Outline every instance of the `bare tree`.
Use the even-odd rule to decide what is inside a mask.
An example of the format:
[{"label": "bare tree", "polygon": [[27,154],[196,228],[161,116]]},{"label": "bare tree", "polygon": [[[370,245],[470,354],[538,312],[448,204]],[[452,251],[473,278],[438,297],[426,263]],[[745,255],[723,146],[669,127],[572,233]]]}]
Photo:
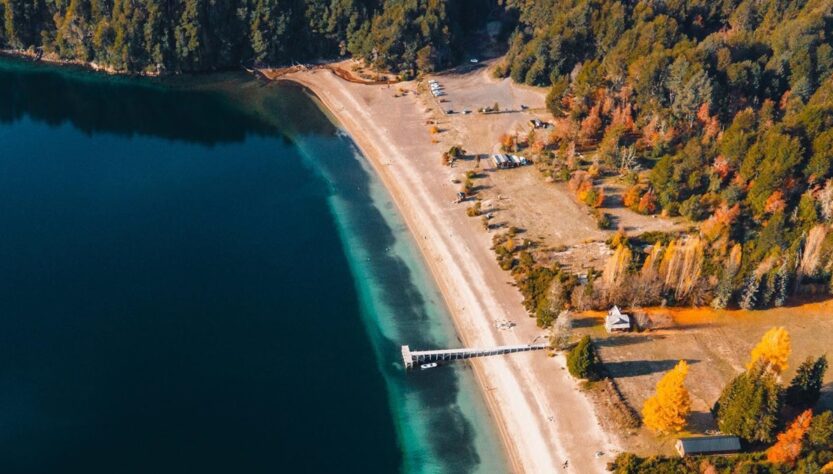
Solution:
[{"label": "bare tree", "polygon": [[552,348],[556,350],[565,350],[569,347],[572,337],[573,317],[569,310],[563,310],[557,317],[555,324],[551,325],[550,336],[550,343]]},{"label": "bare tree", "polygon": [[632,172],[639,171],[640,165],[639,167],[635,147],[620,147],[618,154],[619,162],[619,170],[621,175],[626,175]]}]

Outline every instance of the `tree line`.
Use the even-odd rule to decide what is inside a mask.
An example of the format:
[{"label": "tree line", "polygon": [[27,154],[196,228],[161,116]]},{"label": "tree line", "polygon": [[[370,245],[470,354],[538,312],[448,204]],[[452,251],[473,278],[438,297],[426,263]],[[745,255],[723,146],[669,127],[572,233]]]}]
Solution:
[{"label": "tree line", "polygon": [[196,72],[238,67],[240,63],[280,65],[295,61],[337,57],[348,54],[365,59],[382,68],[411,75],[418,70],[431,70],[449,65],[460,58],[462,39],[466,32],[480,26],[494,6],[492,0],[104,0],[0,0],[0,46],[10,49],[40,48],[63,59],[94,63],[128,72]]}]

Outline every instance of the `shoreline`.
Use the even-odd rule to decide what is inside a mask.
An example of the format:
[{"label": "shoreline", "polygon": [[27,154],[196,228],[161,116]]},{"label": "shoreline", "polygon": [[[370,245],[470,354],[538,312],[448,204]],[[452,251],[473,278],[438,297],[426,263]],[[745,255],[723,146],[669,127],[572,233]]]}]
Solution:
[{"label": "shoreline", "polygon": [[[354,129],[347,125],[335,111],[337,106],[317,92],[314,85],[308,83],[302,79],[282,77],[273,81],[287,83],[300,87],[311,96],[325,114],[340,128],[344,129],[370,165],[382,183],[386,191],[390,194],[399,214],[403,219],[423,261],[429,269],[432,278],[441,292],[457,336],[466,347],[470,345],[466,332],[461,330],[460,321],[453,308],[449,299],[449,290],[439,276],[441,269],[437,268],[437,263],[429,257],[432,251],[426,248],[426,239],[417,239],[418,233],[414,227],[414,218],[409,210],[403,206],[402,190],[391,182],[393,177],[382,168],[383,164],[376,154],[372,153],[371,145],[357,139],[363,135],[354,133]],[[519,473],[525,472],[516,446],[507,430],[505,421],[491,390],[490,391],[478,359],[470,360],[480,393],[486,403],[493,426],[501,440],[511,472]]]},{"label": "shoreline", "polygon": [[120,71],[110,66],[102,66],[96,63],[77,60],[70,60],[57,58],[52,53],[46,54],[39,58],[33,51],[26,50],[1,49],[0,56],[27,62],[34,64],[41,64],[60,67],[72,68],[104,74],[112,76],[157,78],[163,76],[160,73]]},{"label": "shoreline", "polygon": [[[367,102],[375,98],[361,97],[362,93],[390,96],[385,87],[348,84],[327,71],[291,73],[279,80],[302,86],[338,126],[346,131],[373,169],[391,197],[417,245],[442,295],[458,336],[464,346],[528,343],[530,334],[497,334],[493,323],[513,315],[525,318],[523,325],[530,325],[517,288],[506,285],[506,276],[496,264],[487,242],[471,231],[471,221],[454,206],[443,209],[442,197],[425,190],[431,185],[437,186],[437,171],[428,169],[434,165],[433,159],[423,167],[414,168],[412,161],[424,157],[425,150],[410,150],[407,142],[395,142],[385,124],[424,133],[424,128],[407,128],[407,121],[379,124],[380,117],[371,115]],[[564,460],[580,472],[603,472],[606,460],[593,455],[598,451],[614,452],[618,450],[609,433],[603,431],[590,401],[579,389],[578,383],[561,370],[566,365],[562,354],[552,358],[516,353],[510,357],[474,359],[470,363],[513,472],[550,472],[560,469]],[[398,106],[402,101],[381,106]],[[409,142],[418,140],[409,133]],[[412,107],[403,112],[416,110]]]}]

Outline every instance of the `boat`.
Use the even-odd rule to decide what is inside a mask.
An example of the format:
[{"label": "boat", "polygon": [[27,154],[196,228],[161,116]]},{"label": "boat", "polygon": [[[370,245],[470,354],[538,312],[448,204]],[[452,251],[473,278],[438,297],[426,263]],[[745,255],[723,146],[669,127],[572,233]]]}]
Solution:
[{"label": "boat", "polygon": [[435,362],[431,362],[433,363],[425,363],[420,365],[420,369],[424,370],[434,368],[438,366],[439,365]]}]

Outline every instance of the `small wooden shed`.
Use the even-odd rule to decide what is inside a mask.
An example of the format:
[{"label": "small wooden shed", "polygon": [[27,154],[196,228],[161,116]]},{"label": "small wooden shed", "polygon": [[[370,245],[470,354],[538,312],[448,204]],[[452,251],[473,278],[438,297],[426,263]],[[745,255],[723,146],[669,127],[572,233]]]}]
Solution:
[{"label": "small wooden shed", "polygon": [[739,452],[741,449],[740,439],[736,436],[728,435],[721,435],[717,436],[707,436],[679,438],[676,443],[675,447],[682,458],[689,455],[712,454],[725,454]]}]

